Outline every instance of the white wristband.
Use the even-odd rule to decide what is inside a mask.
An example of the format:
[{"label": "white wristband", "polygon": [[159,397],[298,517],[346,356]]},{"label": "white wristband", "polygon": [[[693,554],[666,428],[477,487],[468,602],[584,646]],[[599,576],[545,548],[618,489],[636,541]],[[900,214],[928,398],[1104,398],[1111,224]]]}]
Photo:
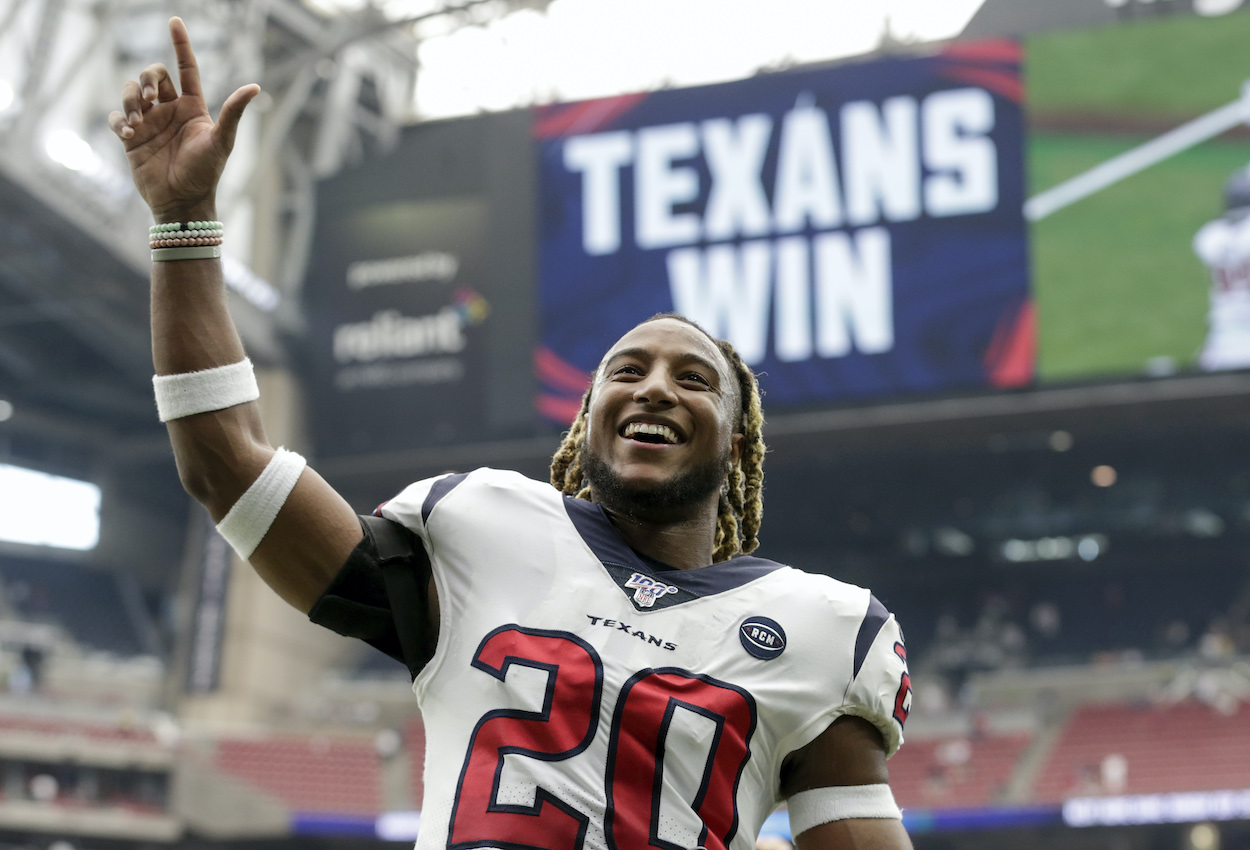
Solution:
[{"label": "white wristband", "polygon": [[306,466],[306,460],[298,454],[280,447],[256,480],[232,507],[217,526],[217,530],[244,561],[248,559],[264,537]]},{"label": "white wristband", "polygon": [[236,363],[194,372],[152,377],[159,418],[163,422],[199,413],[223,409],[260,398],[251,360],[246,358]]},{"label": "white wristband", "polygon": [[832,786],[800,792],[788,798],[787,803],[792,834],[796,836],[818,825],[834,821],[854,818],[901,819],[902,814],[887,783],[852,786]]}]

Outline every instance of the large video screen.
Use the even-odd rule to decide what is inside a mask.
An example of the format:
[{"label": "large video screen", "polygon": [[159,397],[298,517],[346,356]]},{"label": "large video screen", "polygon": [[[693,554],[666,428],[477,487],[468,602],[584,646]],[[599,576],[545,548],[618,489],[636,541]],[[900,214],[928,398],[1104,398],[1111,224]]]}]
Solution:
[{"label": "large video screen", "polygon": [[[1140,170],[1031,223],[1032,288],[1039,312],[1038,381],[1043,384],[1068,380],[1250,366],[1250,222],[1238,227],[1240,213],[1225,214],[1224,189],[1232,179],[1235,204],[1250,206],[1250,177],[1233,177],[1250,163],[1250,131],[1235,116],[1217,112],[1240,98],[1250,75],[1250,58],[1243,49],[1250,35],[1250,15],[1240,13],[1218,18],[1179,16],[1148,18],[1095,29],[1034,34],[1025,39],[1025,84],[1029,130],[1026,156],[1030,194],[1034,199],[1124,155]],[[1222,126],[1226,131],[1201,142],[1202,136]],[[1191,139],[1172,135],[1189,124]]]},{"label": "large video screen", "polygon": [[760,378],[771,408],[959,388],[1022,386],[1033,380],[1035,344],[1023,208],[1024,176],[1019,45],[1003,40],[956,46],[941,53],[763,76],[734,83],[549,107],[536,114],[540,193],[538,292],[541,338],[537,361],[543,414],[567,423],[598,360],[619,335],[652,314],[674,311],[697,321],[714,336],[729,339]]},{"label": "large video screen", "polygon": [[530,375],[532,278],[532,181],[529,169],[529,115],[505,113],[452,122],[432,122],[409,128],[389,155],[366,161],[319,185],[318,217],[303,295],[309,329],[299,365],[305,376],[311,435],[321,456],[385,454],[429,446],[480,442],[535,433],[536,424]]},{"label": "large video screen", "polygon": [[733,342],[761,374],[771,410],[834,403],[1250,366],[1250,228],[1229,205],[1250,207],[1250,139],[1238,101],[1250,70],[1238,47],[1250,33],[1250,14],[1222,17],[1152,16],[1087,30],[1032,34],[1021,41],[963,41],[924,55],[877,59],[714,86],[550,107],[535,117],[541,196],[539,232],[540,408],[549,419],[566,421],[576,406],[576,387],[619,333],[652,313],[674,309]]}]

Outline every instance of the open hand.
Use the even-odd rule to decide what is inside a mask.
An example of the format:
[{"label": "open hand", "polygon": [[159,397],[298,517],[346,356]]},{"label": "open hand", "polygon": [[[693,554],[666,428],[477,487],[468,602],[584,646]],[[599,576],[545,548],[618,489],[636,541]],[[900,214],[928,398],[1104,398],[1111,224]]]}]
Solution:
[{"label": "open hand", "polygon": [[210,116],[203,97],[197,65],[185,25],[179,17],[170,19],[170,33],[176,54],[181,95],[163,64],[148,65],[136,81],[126,82],[122,92],[122,110],[111,112],[108,123],[124,144],[134,182],[158,221],[213,216],[216,187],[234,142],[237,126],[245,107],[261,90],[255,83],[240,87],[226,99],[215,124]]}]

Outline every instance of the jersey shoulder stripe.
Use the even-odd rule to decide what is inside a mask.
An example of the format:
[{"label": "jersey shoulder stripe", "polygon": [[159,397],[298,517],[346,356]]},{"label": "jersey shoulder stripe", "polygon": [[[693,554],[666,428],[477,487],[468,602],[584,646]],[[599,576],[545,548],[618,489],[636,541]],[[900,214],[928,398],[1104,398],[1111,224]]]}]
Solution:
[{"label": "jersey shoulder stripe", "polygon": [[554,499],[559,497],[549,484],[534,481],[514,472],[481,467],[466,473],[453,473],[421,480],[410,485],[392,499],[382,504],[375,514],[400,522],[423,537],[427,534],[426,527],[436,508],[448,502],[447,497],[454,493],[460,496],[467,494],[470,501],[479,493],[494,490],[512,491],[520,495],[520,499],[538,501],[546,497]]},{"label": "jersey shoulder stripe", "polygon": [[859,628],[855,642],[852,679],[858,675],[870,648],[874,642],[879,632],[891,615],[882,603],[874,596],[870,594],[868,608]]},{"label": "jersey shoulder stripe", "polygon": [[456,473],[447,475],[437,480],[430,489],[428,494],[422,504],[421,513],[423,523],[428,522],[429,517],[435,506],[441,500],[468,477],[469,473]]}]

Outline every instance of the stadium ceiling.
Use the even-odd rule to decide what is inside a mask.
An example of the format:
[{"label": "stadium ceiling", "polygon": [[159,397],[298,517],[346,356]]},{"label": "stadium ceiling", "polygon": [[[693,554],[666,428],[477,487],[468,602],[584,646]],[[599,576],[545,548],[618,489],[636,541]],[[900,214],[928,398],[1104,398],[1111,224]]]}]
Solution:
[{"label": "stadium ceiling", "polygon": [[[167,453],[152,417],[147,309],[146,209],[130,184],[121,148],[106,127],[123,82],[151,61],[171,62],[165,23],[174,6],[145,0],[11,0],[0,3],[0,247],[6,260],[0,270],[0,396],[15,408],[5,434],[79,443],[106,452],[135,452],[135,439]],[[254,357],[272,362],[282,357],[277,335],[299,320],[278,289],[291,287],[302,272],[314,180],[374,147],[385,148],[412,116],[418,44],[410,28],[442,17],[445,32],[535,3],[503,0],[433,3],[393,20],[371,5],[333,15],[293,0],[201,2],[177,6],[193,32],[212,110],[241,83],[259,80],[267,93],[252,109],[260,115],[241,135],[220,199],[224,219],[235,226],[236,262],[230,264],[240,323]],[[261,266],[286,269],[273,286],[249,269]]]}]

